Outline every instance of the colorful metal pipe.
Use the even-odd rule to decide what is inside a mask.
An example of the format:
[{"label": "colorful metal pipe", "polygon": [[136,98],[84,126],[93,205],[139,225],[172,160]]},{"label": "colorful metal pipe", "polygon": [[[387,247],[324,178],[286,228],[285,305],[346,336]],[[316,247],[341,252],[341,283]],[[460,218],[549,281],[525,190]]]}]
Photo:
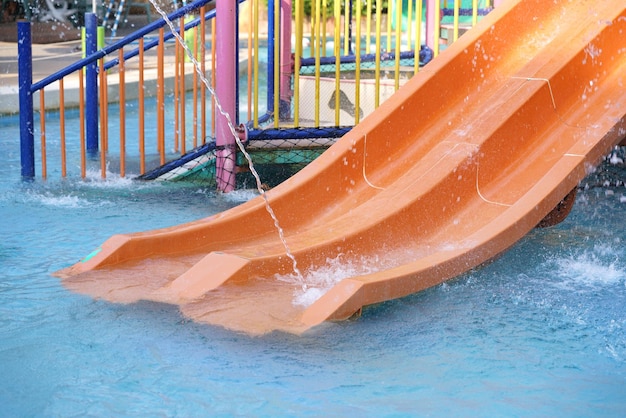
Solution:
[{"label": "colorful metal pipe", "polygon": [[19,44],[18,55],[18,70],[20,121],[20,145],[21,167],[21,176],[25,178],[34,178],[35,174],[35,170],[33,116],[32,77],[32,58],[31,23],[28,21],[20,21],[17,23]]},{"label": "colorful metal pipe", "polygon": [[[233,118],[236,113],[236,102],[235,98],[236,88],[236,46],[236,0],[224,1],[217,2],[217,14],[216,21],[219,40],[217,44],[217,58],[219,65],[216,69],[216,77],[218,81],[216,88],[216,94],[220,101],[221,107],[223,112]],[[235,186],[235,151],[236,141],[230,130],[229,121],[220,111],[216,116],[216,143],[217,147],[216,160],[216,169],[217,187],[219,191],[226,192],[234,190]]]},{"label": "colorful metal pipe", "polygon": [[[87,152],[91,155],[95,155],[98,151],[98,110],[97,61],[95,60],[86,65],[86,83],[85,87],[86,91],[86,142]],[[85,38],[86,56],[92,56],[97,50],[97,16],[92,13],[85,13],[85,30],[86,36]]]}]

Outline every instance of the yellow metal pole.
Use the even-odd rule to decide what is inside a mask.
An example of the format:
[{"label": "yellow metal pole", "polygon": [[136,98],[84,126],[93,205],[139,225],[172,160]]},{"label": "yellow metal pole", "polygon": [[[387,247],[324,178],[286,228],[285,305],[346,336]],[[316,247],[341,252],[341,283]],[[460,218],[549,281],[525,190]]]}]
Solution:
[{"label": "yellow metal pole", "polygon": [[[321,51],[321,56],[327,57],[326,47],[327,43],[327,26],[328,18],[327,11],[328,7],[327,0],[323,0],[321,7],[322,7],[321,12],[321,20],[320,24],[324,24],[321,28],[321,45],[320,43]],[[320,35],[318,33],[318,38]]]},{"label": "yellow metal pole", "polygon": [[302,22],[303,24],[302,14],[303,0],[295,0],[295,17],[296,25],[294,67],[294,126],[299,127],[299,103],[300,91],[299,87],[300,79],[299,75],[300,71],[300,62],[302,55],[302,47],[303,31]]},{"label": "yellow metal pole", "polygon": [[[308,36],[309,42],[309,53],[307,57],[313,57],[313,47],[315,35],[314,26],[315,28],[315,2],[311,0],[310,5],[310,27]],[[304,14],[304,10],[302,13]]]},{"label": "yellow metal pole", "polygon": [[280,82],[280,38],[281,40],[280,32],[280,0],[274,0],[274,34],[275,38],[274,45],[274,72],[273,76],[274,84],[273,110],[274,118],[274,127],[278,129],[280,114],[279,116]]},{"label": "yellow metal pole", "polygon": [[[391,51],[392,41],[391,43],[392,33],[392,20],[393,18],[391,14],[391,10],[389,6],[388,6],[387,10],[386,29],[387,40],[386,41],[386,52]],[[390,2],[387,4],[390,5]]]},{"label": "yellow metal pole", "polygon": [[320,12],[321,0],[315,0],[316,7],[315,28],[314,50],[315,60],[315,104],[314,102],[315,109],[315,113],[314,117],[315,121],[315,126],[319,126],[320,112]]},{"label": "yellow metal pole", "polygon": [[453,4],[454,9],[453,26],[453,41],[455,41],[458,39],[459,31],[459,18],[460,0],[454,0],[454,6]]},{"label": "yellow metal pole", "polygon": [[411,50],[412,40],[412,28],[413,6],[413,0],[409,0],[408,2],[407,13],[407,23],[406,27],[407,37],[407,46],[409,50]]},{"label": "yellow metal pole", "polygon": [[395,78],[394,83],[395,90],[399,90],[400,66],[401,39],[401,29],[402,7],[402,0],[397,0],[396,15],[395,45]]},{"label": "yellow metal pole", "polygon": [[344,38],[343,36],[344,42],[344,55],[349,55],[350,47],[350,42],[351,40],[349,34],[350,17],[350,13],[351,1],[345,1],[344,16]]},{"label": "yellow metal pole", "polygon": [[477,24],[478,12],[478,0],[473,0],[472,5],[472,26],[474,26]]},{"label": "yellow metal pole", "polygon": [[366,47],[366,51],[365,49],[366,54],[370,54],[371,52],[371,31],[372,9],[372,4],[374,0],[366,0]]},{"label": "yellow metal pole", "polygon": [[[253,125],[256,129],[258,127],[259,111],[259,88],[258,84],[259,70],[259,30],[258,25],[255,24],[254,29],[254,96]],[[258,23],[259,15],[259,0],[254,0],[254,21]]]},{"label": "yellow metal pole", "polygon": [[419,70],[419,61],[421,46],[422,31],[421,30],[422,26],[423,12],[423,5],[422,0],[417,0],[416,5],[415,31],[415,35],[414,60],[414,74],[417,74]]}]

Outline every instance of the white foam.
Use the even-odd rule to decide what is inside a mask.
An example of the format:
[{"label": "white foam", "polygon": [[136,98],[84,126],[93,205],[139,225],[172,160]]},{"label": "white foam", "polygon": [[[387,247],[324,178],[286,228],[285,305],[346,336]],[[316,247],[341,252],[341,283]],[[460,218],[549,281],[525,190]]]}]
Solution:
[{"label": "white foam", "polygon": [[222,196],[225,200],[236,203],[242,203],[252,199],[259,196],[259,192],[255,189],[237,189],[226,194],[225,192]]},{"label": "white foam", "polygon": [[[142,184],[134,181],[129,177],[121,177],[119,174],[106,171],[106,177],[102,178],[100,170],[88,170],[86,173],[86,177],[82,184],[86,186],[97,188],[116,189],[124,189],[131,188],[135,189]],[[152,185],[155,183],[144,183],[147,185]]]},{"label": "white foam", "polygon": [[579,291],[590,291],[609,286],[617,285],[626,281],[626,268],[618,261],[621,257],[619,252],[610,246],[604,245],[597,245],[593,250],[552,260],[555,264],[557,268],[557,276],[560,281],[553,284],[558,288]]},{"label": "white foam", "polygon": [[43,194],[35,193],[30,193],[29,198],[42,204],[48,206],[64,208],[79,208],[89,206],[89,202],[76,196],[72,195],[61,195],[57,196],[47,193]]},{"label": "white foam", "polygon": [[275,279],[303,286],[295,291],[294,296],[293,305],[307,307],[316,301],[335,285],[344,279],[357,276],[375,273],[386,268],[378,256],[366,257],[362,257],[357,260],[349,260],[345,259],[344,255],[342,253],[333,259],[328,258],[325,265],[319,267],[308,271],[304,275],[304,283],[301,283],[296,274],[286,275],[277,275]]}]

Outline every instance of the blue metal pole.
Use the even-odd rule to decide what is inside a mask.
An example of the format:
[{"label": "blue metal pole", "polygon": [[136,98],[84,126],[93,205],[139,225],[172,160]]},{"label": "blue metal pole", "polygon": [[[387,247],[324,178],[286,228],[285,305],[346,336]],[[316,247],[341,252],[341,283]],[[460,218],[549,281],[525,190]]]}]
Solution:
[{"label": "blue metal pole", "polygon": [[18,37],[18,72],[20,123],[20,141],[21,173],[22,177],[29,178],[34,178],[35,174],[34,149],[33,112],[33,99],[31,90],[32,82],[32,56],[31,33],[31,23],[28,21],[19,21],[17,25]]},{"label": "blue metal pole", "polygon": [[[86,100],[85,104],[86,142],[86,147],[87,153],[92,155],[97,154],[99,146],[98,131],[98,108],[97,61],[94,61],[86,66],[86,81],[85,90]],[[93,13],[85,13],[85,52],[87,57],[93,54],[97,51],[97,16]]]}]

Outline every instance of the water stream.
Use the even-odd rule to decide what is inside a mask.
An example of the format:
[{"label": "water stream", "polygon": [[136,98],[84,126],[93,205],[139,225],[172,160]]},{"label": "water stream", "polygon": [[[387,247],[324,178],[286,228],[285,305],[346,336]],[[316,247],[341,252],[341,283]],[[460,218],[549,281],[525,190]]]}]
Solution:
[{"label": "water stream", "polygon": [[215,91],[202,71],[201,66],[194,55],[185,42],[171,20],[168,17],[165,11],[163,11],[155,0],[149,0],[155,9],[162,17],[169,27],[172,33],[183,48],[188,57],[193,64],[196,72],[204,85],[211,95],[216,107],[221,115],[225,117],[230,131],[236,142],[237,146],[248,162],[250,171],[255,178],[257,190],[264,199],[265,207],[272,219],[277,230],[280,239],[285,249],[286,254],[292,262],[294,272],[303,290],[306,291],[307,287],[304,277],[298,267],[296,258],[291,251],[284,235],[284,232],[276,215],[272,208],[263,186],[259,175],[254,166],[251,156],[246,150],[240,139],[235,126],[229,114],[223,108]]}]

